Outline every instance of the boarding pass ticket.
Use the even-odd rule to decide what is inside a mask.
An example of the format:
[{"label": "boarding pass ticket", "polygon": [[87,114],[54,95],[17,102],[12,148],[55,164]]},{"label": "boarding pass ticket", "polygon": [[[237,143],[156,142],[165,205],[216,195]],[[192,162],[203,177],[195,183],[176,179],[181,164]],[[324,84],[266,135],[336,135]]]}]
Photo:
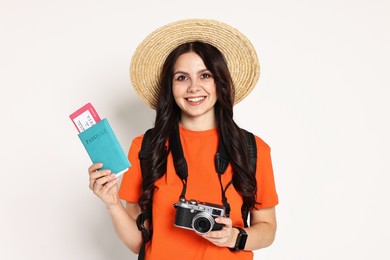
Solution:
[{"label": "boarding pass ticket", "polygon": [[95,109],[92,105],[91,103],[88,103],[73,113],[69,116],[70,118],[73,122],[79,132],[80,133],[84,131],[90,127],[94,125],[101,120]]}]

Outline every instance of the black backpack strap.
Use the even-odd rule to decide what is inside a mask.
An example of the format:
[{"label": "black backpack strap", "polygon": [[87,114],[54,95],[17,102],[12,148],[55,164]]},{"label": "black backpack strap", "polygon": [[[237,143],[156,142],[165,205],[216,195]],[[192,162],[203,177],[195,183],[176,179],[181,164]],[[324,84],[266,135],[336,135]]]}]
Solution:
[{"label": "black backpack strap", "polygon": [[221,139],[221,137],[218,144],[218,148],[217,153],[215,157],[215,167],[218,174],[221,175],[225,172],[229,164],[229,157],[227,153],[224,145]]},{"label": "black backpack strap", "polygon": [[[257,160],[257,149],[256,142],[254,134],[244,129],[242,129],[244,133],[246,141],[247,141],[248,151],[250,159],[250,163],[251,165],[253,170],[253,174],[256,174]],[[242,205],[241,211],[244,224],[245,227],[249,227],[248,221],[249,209],[248,209],[243,206]]]},{"label": "black backpack strap", "polygon": [[256,172],[257,154],[257,149],[256,142],[254,134],[248,131],[243,129],[247,143],[249,151],[250,161],[251,164],[253,169],[254,169],[254,173]]},{"label": "black backpack strap", "polygon": [[177,174],[180,178],[182,180],[186,180],[188,177],[188,169],[185,157],[183,151],[181,143],[179,130],[177,126],[172,132],[169,139],[170,148],[172,152],[173,162],[174,160],[174,166]]},{"label": "black backpack strap", "polygon": [[[151,141],[153,133],[154,128],[149,128],[145,133],[142,141],[141,148],[139,154],[140,163],[142,175],[143,180],[147,171],[146,166],[147,166],[146,162],[146,158],[148,158],[151,152]],[[144,186],[144,181],[143,184],[143,190],[147,189]]]},{"label": "black backpack strap", "polygon": [[[151,226],[152,220],[152,209],[153,208],[149,207],[137,217],[136,223],[139,230],[141,231],[143,240],[138,257],[139,260],[143,260],[145,256],[145,247],[147,242],[151,240],[152,234],[152,230],[148,230],[145,226],[145,221],[149,219]],[[141,148],[139,154],[140,164],[142,175],[142,189],[145,190],[146,188],[144,180],[147,176],[147,166],[146,159],[150,155],[151,151],[151,141],[153,133],[153,128],[146,130],[143,138]]]}]

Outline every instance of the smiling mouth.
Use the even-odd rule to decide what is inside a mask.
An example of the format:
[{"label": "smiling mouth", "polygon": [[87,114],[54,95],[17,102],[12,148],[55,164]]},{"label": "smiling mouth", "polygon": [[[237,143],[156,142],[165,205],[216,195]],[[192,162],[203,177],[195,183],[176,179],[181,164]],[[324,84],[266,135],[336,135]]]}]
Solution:
[{"label": "smiling mouth", "polygon": [[205,97],[193,97],[191,98],[185,98],[190,102],[197,102],[201,101],[205,99]]}]

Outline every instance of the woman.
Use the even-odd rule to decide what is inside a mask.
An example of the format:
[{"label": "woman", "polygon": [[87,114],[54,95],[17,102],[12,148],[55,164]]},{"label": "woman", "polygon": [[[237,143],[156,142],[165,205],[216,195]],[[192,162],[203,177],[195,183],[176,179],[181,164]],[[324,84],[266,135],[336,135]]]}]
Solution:
[{"label": "woman", "polygon": [[[132,59],[131,70],[132,82],[141,98],[157,111],[151,143],[152,150],[147,160],[147,177],[143,183],[138,152],[142,143],[143,135],[134,139],[129,152],[129,159],[132,166],[124,176],[118,192],[118,178],[108,170],[99,170],[103,164],[94,164],[89,168],[90,180],[90,187],[106,204],[117,233],[121,240],[135,253],[145,250],[145,259],[174,259],[178,257],[185,259],[253,259],[253,250],[269,246],[273,242],[276,230],[275,206],[279,203],[275,188],[269,146],[256,135],[257,158],[255,170],[252,166],[244,133],[233,120],[233,105],[245,97],[256,84],[259,74],[257,57],[253,47],[243,35],[228,25],[213,20],[185,20],[170,24],[155,31],[138,47]],[[191,211],[188,207],[202,204],[220,206],[224,213],[213,217],[215,230],[200,233],[194,225],[183,224],[177,218],[178,210]],[[179,136],[178,140],[186,161],[188,177],[183,181],[178,175],[172,155],[175,133]],[[154,230],[151,239],[143,249],[143,235],[137,226],[137,217],[146,210],[152,206],[152,222],[146,222],[147,230]],[[220,142],[223,146],[229,159],[229,165],[225,171],[218,175],[214,162]],[[242,217],[242,209],[250,211],[250,226],[246,226]],[[160,71],[161,75],[153,76],[152,71]],[[120,199],[126,201],[124,208]],[[151,62],[152,58],[160,61]],[[158,47],[150,48],[157,43]],[[160,52],[158,56],[154,51]]]}]

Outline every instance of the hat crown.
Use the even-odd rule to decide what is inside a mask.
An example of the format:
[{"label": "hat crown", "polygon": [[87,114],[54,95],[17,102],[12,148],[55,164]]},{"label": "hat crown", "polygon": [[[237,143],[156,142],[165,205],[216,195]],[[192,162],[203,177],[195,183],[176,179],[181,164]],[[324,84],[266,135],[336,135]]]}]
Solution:
[{"label": "hat crown", "polygon": [[145,38],[137,48],[132,57],[130,67],[130,76],[132,84],[141,99],[154,109],[156,108],[159,91],[159,79],[163,64],[170,53],[177,47],[182,44],[190,42],[199,41],[207,43],[217,48],[224,56],[227,62],[228,68],[231,74],[235,91],[234,103],[236,104],[246,97],[256,85],[258,81],[260,73],[260,67],[257,54],[252,44],[241,32],[229,25],[219,21],[207,19],[188,19],[170,23],[161,27],[154,31]]}]

